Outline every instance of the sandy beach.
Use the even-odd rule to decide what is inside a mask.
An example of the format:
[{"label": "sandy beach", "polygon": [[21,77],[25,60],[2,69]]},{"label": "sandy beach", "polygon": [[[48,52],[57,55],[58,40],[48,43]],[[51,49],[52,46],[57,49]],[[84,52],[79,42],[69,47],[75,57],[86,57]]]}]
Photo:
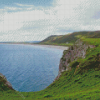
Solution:
[{"label": "sandy beach", "polygon": [[68,50],[69,47],[65,46],[67,47],[63,46],[59,46],[53,45],[45,45],[37,44],[25,43],[0,43],[1,44],[14,44],[27,45],[40,46],[50,48],[54,48],[62,50]]},{"label": "sandy beach", "polygon": [[35,46],[40,46],[50,48],[54,48],[64,50],[68,50],[69,47],[61,46],[49,45],[44,45],[36,44],[32,44]]}]

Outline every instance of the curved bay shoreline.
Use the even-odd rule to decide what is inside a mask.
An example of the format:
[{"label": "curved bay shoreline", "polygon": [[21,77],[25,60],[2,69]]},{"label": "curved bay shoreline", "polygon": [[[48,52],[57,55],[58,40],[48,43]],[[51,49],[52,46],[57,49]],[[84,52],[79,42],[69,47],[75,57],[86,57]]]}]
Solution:
[{"label": "curved bay shoreline", "polygon": [[50,48],[54,48],[62,50],[68,50],[69,47],[65,46],[67,47],[63,46],[59,46],[53,45],[46,45],[36,44],[32,44],[35,46],[40,46]]},{"label": "curved bay shoreline", "polygon": [[39,46],[43,47],[52,48],[63,50],[68,50],[69,47],[65,46],[61,46],[53,45],[47,45],[37,44],[25,43],[0,43],[1,44],[14,44],[27,45]]}]

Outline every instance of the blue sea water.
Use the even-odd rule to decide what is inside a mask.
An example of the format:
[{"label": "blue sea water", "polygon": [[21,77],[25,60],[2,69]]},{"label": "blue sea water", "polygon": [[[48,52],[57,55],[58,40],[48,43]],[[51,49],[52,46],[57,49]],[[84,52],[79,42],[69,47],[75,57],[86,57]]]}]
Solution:
[{"label": "blue sea water", "polygon": [[57,75],[58,73],[59,64],[61,56],[62,56],[63,50],[52,48],[48,48],[40,46],[27,45],[15,44],[0,44],[0,73],[1,73],[6,76],[7,79],[12,85],[15,90],[23,92],[38,91],[42,90],[51,84]]}]

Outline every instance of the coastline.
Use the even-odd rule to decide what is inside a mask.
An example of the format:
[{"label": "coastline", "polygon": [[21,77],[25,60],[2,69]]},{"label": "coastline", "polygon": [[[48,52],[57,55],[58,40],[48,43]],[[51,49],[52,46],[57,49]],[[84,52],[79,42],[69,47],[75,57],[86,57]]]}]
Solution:
[{"label": "coastline", "polygon": [[23,45],[28,45],[39,46],[43,47],[52,48],[63,50],[68,50],[69,47],[65,46],[67,47],[63,46],[59,46],[53,45],[47,45],[37,44],[25,43],[0,43],[1,44],[16,44],[14,45],[18,44]]},{"label": "coastline", "polygon": [[36,44],[32,44],[35,46],[40,46],[49,48],[53,48],[63,50],[68,50],[69,47],[65,46],[67,47],[63,46],[59,46],[51,45],[44,45]]}]

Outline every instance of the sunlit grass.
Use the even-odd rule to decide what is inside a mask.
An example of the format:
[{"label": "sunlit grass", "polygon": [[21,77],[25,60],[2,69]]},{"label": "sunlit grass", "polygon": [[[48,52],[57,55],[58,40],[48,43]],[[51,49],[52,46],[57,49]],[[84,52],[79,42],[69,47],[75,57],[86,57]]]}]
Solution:
[{"label": "sunlit grass", "polygon": [[75,37],[79,38],[86,43],[90,44],[91,45],[100,46],[100,38],[87,38],[86,36],[78,35]]}]

